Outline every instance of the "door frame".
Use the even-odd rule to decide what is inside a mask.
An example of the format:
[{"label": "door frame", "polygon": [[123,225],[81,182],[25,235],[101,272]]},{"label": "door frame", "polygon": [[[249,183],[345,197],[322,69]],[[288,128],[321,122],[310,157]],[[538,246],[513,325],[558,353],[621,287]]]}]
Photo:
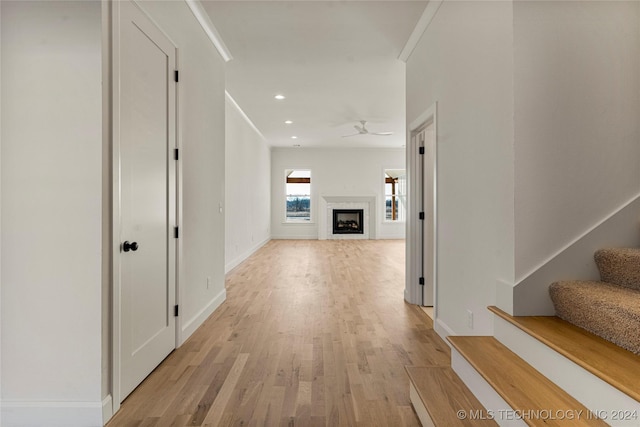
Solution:
[{"label": "door frame", "polygon": [[425,227],[431,227],[433,239],[432,246],[435,250],[433,252],[433,270],[430,275],[433,282],[434,320],[437,316],[437,244],[438,240],[437,229],[437,147],[438,143],[437,132],[437,101],[408,125],[407,140],[407,159],[408,199],[406,253],[406,275],[405,298],[408,302],[419,305],[423,305],[422,294],[422,287],[419,283],[422,267],[421,235],[422,229],[418,218],[419,202],[425,184],[421,182],[420,163],[423,158],[419,153],[419,142],[413,138],[416,133],[423,128],[433,125],[433,137],[431,142],[433,146],[433,162],[432,167],[434,188],[431,212],[425,212]]},{"label": "door frame", "polygon": [[[120,82],[120,25],[121,1],[109,1],[110,9],[110,38],[108,42],[110,49],[110,91],[110,116],[111,150],[110,154],[111,184],[111,298],[110,323],[111,327],[110,354],[111,358],[110,369],[111,416],[119,410],[121,403],[121,386],[120,382],[121,370],[121,311],[120,298],[121,288],[120,271],[121,191],[120,168],[121,145],[120,136],[120,96],[119,92]],[[181,148],[179,120],[179,85],[175,83],[173,96],[174,112],[174,147],[168,147],[168,185],[169,209],[173,211],[174,225],[168,223],[167,236],[172,239],[170,229],[175,226],[182,230],[182,176],[181,159],[172,162],[172,150]],[[181,292],[182,238],[174,239],[175,245],[172,258],[175,284],[175,304],[180,306]],[[125,0],[144,14],[153,24],[175,47],[175,70],[179,69],[179,52],[176,44],[146,12],[135,0]],[[181,343],[182,327],[181,316],[176,316],[175,321],[175,347],[178,348]]]}]

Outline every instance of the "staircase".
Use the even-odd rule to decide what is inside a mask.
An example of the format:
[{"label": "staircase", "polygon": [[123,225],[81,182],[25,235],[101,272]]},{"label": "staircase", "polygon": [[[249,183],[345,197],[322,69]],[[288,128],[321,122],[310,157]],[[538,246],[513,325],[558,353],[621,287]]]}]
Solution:
[{"label": "staircase", "polygon": [[[511,316],[496,307],[488,307],[495,315],[494,336],[447,337],[452,347],[451,362],[452,375],[446,380],[433,380],[434,372],[419,379],[411,375],[412,402],[417,412],[424,411],[421,421],[425,425],[478,425],[490,421],[502,426],[640,426],[640,249],[604,249],[595,253],[595,260],[600,271],[601,281],[565,281],[552,284],[549,291],[559,316]],[[450,399],[446,408],[439,412],[427,409],[436,399],[433,395],[453,384],[454,380],[464,382],[462,389],[468,389],[477,399],[477,403],[463,405],[456,399]],[[462,411],[464,420],[450,420],[455,411]]]}]

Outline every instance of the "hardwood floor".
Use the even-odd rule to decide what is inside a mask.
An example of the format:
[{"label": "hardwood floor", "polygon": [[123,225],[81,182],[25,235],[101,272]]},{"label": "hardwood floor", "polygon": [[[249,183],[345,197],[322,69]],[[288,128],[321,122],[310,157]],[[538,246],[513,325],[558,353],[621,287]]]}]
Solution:
[{"label": "hardwood floor", "polygon": [[409,400],[409,380],[403,366],[450,366],[450,349],[433,331],[431,321],[419,307],[404,303],[404,241],[332,240],[328,241],[271,241],[227,276],[227,299],[182,347],[173,352],[125,401],[108,426],[402,426],[420,426]]}]

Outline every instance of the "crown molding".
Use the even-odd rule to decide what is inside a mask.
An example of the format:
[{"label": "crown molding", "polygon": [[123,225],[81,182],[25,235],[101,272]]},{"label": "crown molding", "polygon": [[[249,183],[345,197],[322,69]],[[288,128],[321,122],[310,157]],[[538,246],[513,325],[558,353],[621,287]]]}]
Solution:
[{"label": "crown molding", "polygon": [[200,0],[184,0],[211,41],[225,62],[230,61],[233,57],[208,15]]},{"label": "crown molding", "polygon": [[239,113],[254,131],[261,137],[264,142],[268,144],[268,140],[265,137],[252,121],[246,114],[231,95],[225,89],[225,95],[227,99],[236,109]]},{"label": "crown molding", "polygon": [[428,27],[442,4],[444,0],[430,0],[427,5],[411,34],[398,58],[403,62],[407,62],[421,38]]}]

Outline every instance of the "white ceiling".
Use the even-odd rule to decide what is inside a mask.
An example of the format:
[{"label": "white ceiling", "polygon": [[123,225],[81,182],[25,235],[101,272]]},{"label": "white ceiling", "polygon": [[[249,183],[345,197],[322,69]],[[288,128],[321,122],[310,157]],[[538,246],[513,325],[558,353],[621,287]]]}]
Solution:
[{"label": "white ceiling", "polygon": [[[405,65],[398,57],[426,6],[427,1],[219,1],[203,0],[202,4],[234,58],[227,65],[227,90],[272,146],[287,147],[299,144],[303,147],[331,146],[352,147],[401,147],[405,142]],[[356,133],[354,126],[360,120],[366,120],[369,132],[394,132],[392,136],[360,135],[344,139],[340,136]],[[275,94],[283,94],[287,99],[280,101],[274,100]],[[286,125],[284,120],[292,120],[294,124]]]}]

